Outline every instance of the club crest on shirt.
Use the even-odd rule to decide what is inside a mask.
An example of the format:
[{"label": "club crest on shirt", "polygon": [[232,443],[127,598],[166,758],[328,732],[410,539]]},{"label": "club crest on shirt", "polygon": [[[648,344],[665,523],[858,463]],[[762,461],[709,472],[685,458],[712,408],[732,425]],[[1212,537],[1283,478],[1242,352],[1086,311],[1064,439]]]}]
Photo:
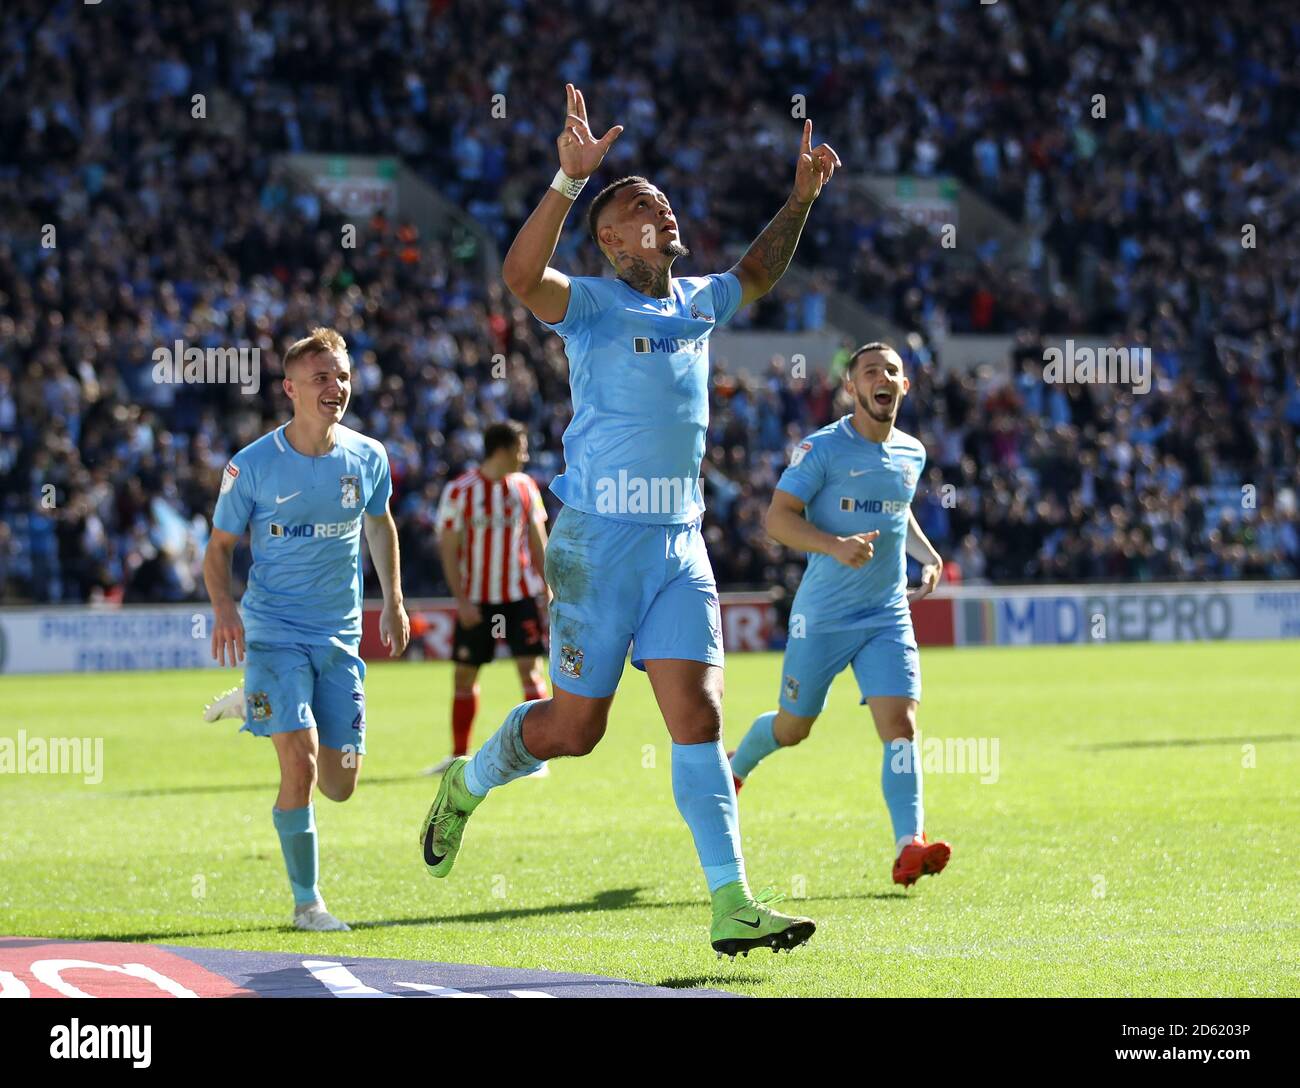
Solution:
[{"label": "club crest on shirt", "polygon": [[905,464],[902,468],[902,480],[907,487],[911,487],[915,486],[917,478],[916,467],[910,464]]},{"label": "club crest on shirt", "polygon": [[248,693],[246,698],[249,720],[254,721],[264,721],[272,717],[272,707],[267,693],[262,691]]},{"label": "club crest on shirt", "polygon": [[560,651],[559,669],[562,674],[574,678],[580,678],[582,669],[584,655],[582,650],[567,644],[563,644]]},{"label": "club crest on shirt", "polygon": [[702,320],[711,322],[715,321],[715,315],[701,311],[695,303],[692,303],[690,310],[691,317],[698,320]]},{"label": "club crest on shirt", "polygon": [[341,502],[344,509],[354,509],[359,503],[359,477],[354,475],[344,475],[340,477],[341,489]]}]

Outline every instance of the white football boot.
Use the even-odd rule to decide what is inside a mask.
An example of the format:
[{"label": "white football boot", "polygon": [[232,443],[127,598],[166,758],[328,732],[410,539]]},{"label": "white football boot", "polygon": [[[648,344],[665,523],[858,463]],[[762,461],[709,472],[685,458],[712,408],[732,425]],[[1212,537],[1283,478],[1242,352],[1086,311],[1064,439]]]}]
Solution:
[{"label": "white football boot", "polygon": [[203,714],[204,721],[213,722],[225,718],[237,718],[242,720],[245,716],[245,693],[242,684],[227,691],[205,707]]},{"label": "white football boot", "polygon": [[337,931],[351,931],[349,926],[329,913],[322,901],[318,900],[316,902],[295,908],[293,923],[295,927],[301,930],[318,932]]}]

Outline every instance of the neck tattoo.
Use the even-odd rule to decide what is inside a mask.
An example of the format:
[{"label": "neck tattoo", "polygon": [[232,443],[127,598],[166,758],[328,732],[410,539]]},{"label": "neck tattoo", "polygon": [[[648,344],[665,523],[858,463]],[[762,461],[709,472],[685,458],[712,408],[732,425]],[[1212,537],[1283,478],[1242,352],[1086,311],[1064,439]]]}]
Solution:
[{"label": "neck tattoo", "polygon": [[659,298],[669,297],[669,267],[656,267],[641,257],[630,254],[620,256],[618,277],[635,290],[647,295]]}]

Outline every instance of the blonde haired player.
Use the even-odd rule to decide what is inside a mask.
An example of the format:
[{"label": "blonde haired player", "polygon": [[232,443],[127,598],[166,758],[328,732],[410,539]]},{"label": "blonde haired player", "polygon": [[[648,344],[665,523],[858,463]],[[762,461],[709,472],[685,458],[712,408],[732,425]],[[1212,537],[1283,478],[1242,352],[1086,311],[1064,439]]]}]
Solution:
[{"label": "blonde haired player", "polygon": [[[333,802],[347,801],[357,784],[365,748],[365,664],[357,654],[361,631],[360,539],[364,530],[385,599],[379,630],[393,657],[402,654],[409,639],[409,622],[403,606],[397,532],[388,506],[392,488],[387,454],[381,443],[340,424],[350,398],[352,370],[344,339],[333,329],[318,328],[291,346],[284,358],[284,389],[294,407],[293,419],[236,453],[224,470],[204,563],[204,579],[214,611],[212,654],[218,663],[245,667],[243,731],[271,738],[280,767],[280,786],[272,813],[294,900],[294,926],[315,932],[350,928],[327,911],[318,886],[318,848],[312,798],[316,787]],[[231,556],[247,529],[253,558],[246,591],[238,607],[231,593]]]}]

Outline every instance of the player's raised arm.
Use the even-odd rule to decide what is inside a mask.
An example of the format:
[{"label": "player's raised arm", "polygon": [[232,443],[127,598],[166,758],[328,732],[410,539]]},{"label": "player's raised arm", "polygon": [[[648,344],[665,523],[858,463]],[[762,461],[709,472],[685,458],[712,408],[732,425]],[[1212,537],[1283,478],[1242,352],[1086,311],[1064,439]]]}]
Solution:
[{"label": "player's raised arm", "polygon": [[874,556],[874,541],[879,535],[877,529],[867,533],[843,537],[826,532],[811,523],[804,515],[804,502],[795,495],[777,488],[764,519],[764,527],[771,538],[788,547],[807,552],[825,554],[852,568],[860,568]]},{"label": "player's raised arm", "polygon": [[811,143],[812,121],[807,119],[804,127],[793,189],[786,203],[766,227],[731,271],[739,279],[742,289],[741,307],[769,292],[784,273],[790,262],[813,202],[841,163],[834,149],[824,143],[814,148]]},{"label": "player's raised arm", "polygon": [[568,212],[586,180],[599,166],[605,155],[623,129],[621,125],[612,126],[599,140],[594,137],[588,124],[585,102],[582,93],[571,84],[566,84],[567,107],[563,130],[557,139],[560,169],[546,194],[520,230],[504,258],[502,273],[507,288],[539,319],[552,323],[562,321],[568,308],[570,289],[568,277],[549,266]]}]

